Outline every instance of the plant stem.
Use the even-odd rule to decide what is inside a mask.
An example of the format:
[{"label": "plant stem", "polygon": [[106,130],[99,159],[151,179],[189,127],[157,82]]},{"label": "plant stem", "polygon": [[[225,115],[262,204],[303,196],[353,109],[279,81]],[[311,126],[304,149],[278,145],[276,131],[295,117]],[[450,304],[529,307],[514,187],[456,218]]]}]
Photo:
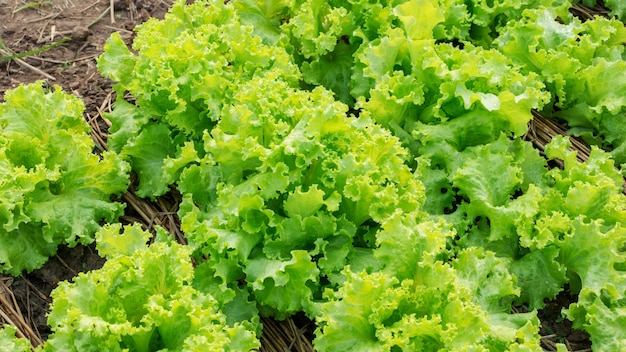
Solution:
[{"label": "plant stem", "polygon": [[41,48],[18,54],[11,55],[5,56],[0,56],[0,61],[4,61],[9,60],[21,58],[34,55],[53,48],[71,40],[71,38],[69,37],[64,37],[64,38],[56,42]]}]

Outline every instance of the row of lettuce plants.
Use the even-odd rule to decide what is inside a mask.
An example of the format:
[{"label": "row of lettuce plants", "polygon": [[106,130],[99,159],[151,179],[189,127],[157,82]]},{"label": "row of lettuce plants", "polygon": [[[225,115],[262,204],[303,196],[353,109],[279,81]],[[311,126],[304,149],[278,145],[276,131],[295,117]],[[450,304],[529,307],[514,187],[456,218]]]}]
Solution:
[{"label": "row of lettuce plants", "polygon": [[[616,351],[626,348],[626,200],[622,189],[626,159],[626,73],[624,47],[626,36],[620,3],[607,1],[613,17],[582,20],[571,15],[569,0],[393,0],[207,1],[177,1],[163,20],[153,19],[139,26],[131,49],[118,34],[111,36],[97,65],[102,74],[116,82],[117,102],[106,118],[112,122],[107,152],[94,156],[82,115],[82,102],[57,88],[49,92],[34,84],[7,93],[0,109],[0,223],[0,263],[3,272],[15,275],[41,266],[60,244],[93,243],[107,260],[104,267],[58,284],[48,319],[53,332],[40,351],[167,351],[250,350],[259,349],[263,315],[283,319],[301,312],[317,323],[314,345],[320,351],[541,351],[537,311],[564,289],[577,298],[562,314],[589,334],[595,351]],[[137,194],[152,200],[174,189],[183,196],[178,214],[188,245],[178,244],[158,227],[155,237],[135,225],[122,226],[115,221],[124,207],[111,199],[128,188],[130,172],[138,175]],[[535,111],[569,124],[571,133],[593,145],[588,160],[580,163],[567,137],[557,136],[541,152],[523,139]],[[0,332],[0,341],[25,350],[31,347],[9,327]]]}]

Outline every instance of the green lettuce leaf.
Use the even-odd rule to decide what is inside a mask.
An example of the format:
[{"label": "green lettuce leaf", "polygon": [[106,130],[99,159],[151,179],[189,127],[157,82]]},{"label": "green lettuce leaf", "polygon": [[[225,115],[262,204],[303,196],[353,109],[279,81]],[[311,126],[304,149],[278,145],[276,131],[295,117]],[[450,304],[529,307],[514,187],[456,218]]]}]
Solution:
[{"label": "green lettuce leaf", "polygon": [[626,333],[624,329],[626,316],[626,272],[624,264],[626,260],[626,229],[620,224],[607,231],[603,231],[601,221],[586,223],[578,219],[575,229],[571,235],[565,238],[561,246],[561,252],[560,259],[568,269],[580,279],[581,290],[578,295],[578,302],[571,304],[565,315],[572,321],[575,328],[583,329],[589,333],[593,348],[601,351],[618,350],[626,346]]},{"label": "green lettuce leaf", "polygon": [[239,0],[234,3],[238,15],[243,23],[253,27],[254,34],[262,38],[266,44],[274,44],[280,40],[282,36],[280,26],[297,3],[293,0],[283,0],[267,2],[268,1],[248,0]]},{"label": "green lettuce leaf", "polygon": [[564,289],[564,285],[568,282],[567,272],[567,268],[558,258],[560,250],[557,246],[551,245],[551,246],[529,252],[519,259],[514,261],[510,265],[509,270],[517,279],[517,283],[521,290],[518,298],[515,299],[515,304],[520,305],[527,304],[530,309],[540,309],[544,307],[546,299],[553,299]]},{"label": "green lettuce leaf", "polygon": [[401,281],[390,274],[379,272],[369,274],[365,272],[356,273],[346,270],[346,282],[335,292],[328,292],[330,300],[322,305],[322,312],[316,320],[318,327],[314,344],[318,351],[374,351],[398,349],[403,350],[450,350],[485,349],[531,351],[540,349],[538,339],[538,320],[533,313],[523,314],[499,321],[499,314],[490,319],[489,314],[478,305],[472,302],[473,292],[458,279],[453,268],[442,263],[422,262],[415,269],[414,278]]},{"label": "green lettuce leaf", "polygon": [[553,169],[548,172],[554,183],[550,194],[550,201],[545,203],[546,210],[555,205],[554,210],[563,212],[572,218],[584,216],[590,219],[601,219],[606,226],[611,226],[626,221],[626,210],[624,206],[625,195],[622,193],[624,178],[616,167],[615,162],[609,154],[597,148],[593,147],[587,161],[580,164],[577,159],[577,152],[570,149],[571,143],[568,139],[557,135],[546,148],[546,154],[549,158],[563,160],[565,169]]},{"label": "green lettuce leaf", "polygon": [[413,278],[415,268],[422,261],[433,256],[442,257],[445,253],[446,243],[449,238],[454,237],[455,233],[449,224],[440,219],[436,221],[424,221],[423,214],[415,213],[396,213],[382,224],[381,230],[376,235],[377,247],[374,251],[374,255],[382,266],[381,270],[401,280]]},{"label": "green lettuce leaf", "polygon": [[0,189],[3,194],[0,201],[0,243],[0,255],[1,271],[18,276],[23,270],[31,271],[41,266],[47,258],[55,253],[58,245],[63,244],[73,246],[79,243],[86,244],[92,242],[94,233],[99,229],[101,221],[114,222],[122,213],[124,204],[111,202],[111,197],[127,189],[129,166],[117,155],[106,151],[99,156],[93,153],[94,144],[88,133],[90,128],[81,116],[85,105],[77,98],[65,93],[58,87],[47,93],[41,86],[41,81],[28,85],[23,85],[5,94],[5,102],[0,105]]},{"label": "green lettuce leaf", "polygon": [[552,99],[545,113],[566,120],[571,128],[570,133],[584,137],[589,143],[596,144],[612,152],[619,165],[625,161],[623,132],[621,127],[624,115],[624,88],[626,81],[623,74],[624,68],[624,48],[623,43],[626,39],[626,29],[621,21],[598,16],[584,22],[570,15],[558,16],[553,9],[535,9],[524,12],[522,17],[508,23],[496,42],[497,47],[528,73],[538,73],[552,94]]},{"label": "green lettuce leaf", "polygon": [[[117,108],[107,116],[117,125],[113,127],[111,139],[115,150],[126,156],[139,177],[138,195],[152,198],[163,194],[176,179],[185,165],[182,161],[173,169],[166,168],[163,160],[169,158],[180,159],[186,157],[182,146],[191,141],[199,153],[202,149],[204,134],[212,130],[235,94],[254,77],[264,76],[269,80],[288,82],[288,86],[296,86],[301,75],[284,48],[264,44],[262,38],[253,34],[252,26],[241,24],[232,4],[209,0],[187,5],[182,0],[175,3],[163,20],[150,20],[140,26],[133,44],[134,54],[127,48],[120,36],[115,34],[107,41],[103,55],[98,60],[99,68],[104,76],[116,81],[115,89],[118,94]],[[127,93],[134,98],[134,106],[121,100]]]},{"label": "green lettuce leaf", "polygon": [[4,350],[8,351],[21,352],[28,352],[32,350],[31,344],[29,340],[25,338],[21,338],[16,336],[17,329],[14,325],[4,324],[0,329],[0,344]]},{"label": "green lettuce leaf", "polygon": [[472,39],[475,41],[484,43],[484,45],[489,45],[493,39],[502,31],[502,27],[506,26],[510,21],[515,20],[522,16],[524,11],[528,9],[542,9],[546,8],[554,12],[555,16],[567,17],[569,8],[571,5],[569,0],[524,0],[520,1],[508,0],[502,1],[495,3],[488,0],[471,0],[470,11],[472,15],[472,23],[474,26],[471,33]]},{"label": "green lettuce leaf", "polygon": [[517,285],[517,278],[510,273],[509,267],[512,261],[496,257],[495,253],[486,251],[478,247],[473,247],[463,250],[458,253],[455,258],[452,265],[456,269],[459,280],[473,292],[473,301],[489,313],[511,313],[512,302],[516,297],[520,295],[521,290]]},{"label": "green lettuce leaf", "polygon": [[[375,246],[375,233],[380,223],[397,211],[413,211],[419,209],[423,198],[423,189],[405,164],[407,152],[391,134],[364,117],[357,119],[346,115],[347,107],[335,101],[329,91],[318,88],[310,92],[286,89],[284,83],[258,78],[236,94],[239,103],[230,105],[210,135],[206,134],[204,139],[205,155],[200,163],[183,171],[179,189],[184,191],[184,201],[180,211],[182,226],[192,247],[200,254],[209,254],[206,260],[216,271],[225,287],[233,288],[243,276],[266,313],[283,317],[303,309],[311,314],[315,309],[312,302],[321,297],[322,285],[336,285],[341,279],[339,272],[352,260],[368,266],[368,250]],[[267,87],[262,97],[252,86],[260,82]],[[206,191],[199,188],[195,181],[208,180]]]},{"label": "green lettuce leaf", "polygon": [[[248,351],[258,348],[260,344],[255,334],[259,321],[257,316],[249,321],[238,321],[228,325],[227,318],[220,309],[220,301],[210,294],[198,290],[191,285],[194,278],[194,269],[191,261],[189,248],[175,243],[165,233],[163,229],[157,227],[157,239],[149,246],[145,245],[145,239],[151,235],[134,226],[124,228],[129,232],[119,236],[120,225],[103,229],[99,234],[99,249],[110,256],[102,268],[88,273],[81,273],[71,282],[61,282],[51,295],[53,301],[48,319],[53,332],[44,346],[45,351],[92,351],[105,349],[111,351],[131,350],[136,351],[168,350],[173,351],[197,351],[209,349],[219,351]],[[113,251],[109,244],[120,240],[120,236],[127,239],[133,238],[133,249],[125,248]]]},{"label": "green lettuce leaf", "polygon": [[623,2],[622,2],[615,0],[606,0],[605,5],[609,7],[611,9],[611,13],[609,13],[613,16],[616,16],[623,20],[626,16],[626,7]]},{"label": "green lettuce leaf", "polygon": [[255,295],[256,300],[260,307],[261,314],[273,316],[280,320],[301,311],[311,314],[312,310],[310,306],[313,299],[313,292],[316,292],[319,280],[319,270],[308,253],[303,250],[293,250],[291,260],[274,260],[263,257],[250,258],[245,269],[246,277]]},{"label": "green lettuce leaf", "polygon": [[[624,329],[626,322],[626,308],[624,304],[607,303],[606,294],[599,296],[591,294],[584,301],[570,305],[569,309],[565,312],[567,317],[574,321],[574,328],[583,329],[589,333],[593,349],[600,351],[611,351],[624,349],[626,345],[626,335]],[[580,293],[586,294],[585,291]]]},{"label": "green lettuce leaf", "polygon": [[136,250],[144,248],[148,242],[152,237],[150,233],[143,230],[139,224],[129,225],[124,227],[123,232],[121,223],[118,223],[105,225],[102,230],[98,231],[96,235],[97,248],[99,255],[108,259],[114,258],[120,256],[131,256]]}]

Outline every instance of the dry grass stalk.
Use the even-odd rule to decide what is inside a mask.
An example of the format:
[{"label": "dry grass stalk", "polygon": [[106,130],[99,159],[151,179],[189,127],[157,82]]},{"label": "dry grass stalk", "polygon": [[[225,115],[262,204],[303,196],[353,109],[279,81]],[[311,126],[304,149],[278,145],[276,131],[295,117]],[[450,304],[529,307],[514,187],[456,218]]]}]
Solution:
[{"label": "dry grass stalk", "polygon": [[[49,74],[25,62],[25,61],[18,58],[13,58],[12,60],[22,67],[30,70],[52,81],[56,81],[56,78]],[[0,48],[0,54],[6,56],[8,56],[13,55],[7,51]]]},{"label": "dry grass stalk", "polygon": [[316,352],[310,340],[307,336],[308,333],[312,333],[313,326],[305,323],[303,327],[299,327],[296,323],[294,319],[290,318],[283,321],[277,321],[273,319],[262,318],[263,328],[263,333],[261,337],[262,348],[261,349],[262,352],[281,352],[285,351],[302,352]]},{"label": "dry grass stalk", "polygon": [[11,277],[6,277],[0,276],[0,323],[9,324],[15,326],[17,329],[17,336],[29,339],[32,345],[35,346],[42,344],[42,340],[39,334],[35,332],[36,330],[32,328],[28,321],[22,313],[17,303],[14,295],[10,287],[13,280]]},{"label": "dry grass stalk", "polygon": [[558,351],[557,346],[559,344],[564,344],[568,351],[575,352],[591,352],[591,349],[574,349],[574,348],[567,339],[561,342],[559,337],[555,333],[550,335],[546,335],[541,337],[541,345],[544,351],[549,352],[554,352]]},{"label": "dry grass stalk", "polygon": [[574,3],[570,9],[570,12],[576,16],[582,19],[592,19],[597,16],[602,16],[607,17],[611,11],[603,5],[605,4],[600,3],[592,7],[588,6],[578,3]]},{"label": "dry grass stalk", "polygon": [[[525,139],[532,142],[535,147],[543,153],[547,144],[551,141],[554,136],[559,135],[568,136],[567,131],[565,127],[558,124],[553,120],[551,120],[538,113],[533,111],[534,118],[530,122],[528,131],[526,134]],[[572,150],[577,151],[577,158],[579,162],[584,162],[588,159],[591,149],[589,145],[580,139],[575,137],[569,136],[569,138],[572,144]]]},{"label": "dry grass stalk", "polygon": [[[591,147],[585,142],[582,139],[568,135],[566,126],[559,125],[553,120],[547,118],[537,112],[533,112],[534,118],[530,122],[528,131],[524,137],[528,141],[532,142],[535,147],[543,153],[546,145],[551,141],[553,137],[557,135],[568,136],[572,144],[572,150],[577,151],[577,160],[580,162],[586,162],[588,159],[591,152]],[[557,160],[555,161],[560,167],[564,167],[562,161]],[[623,193],[626,194],[626,179],[623,185]]]}]

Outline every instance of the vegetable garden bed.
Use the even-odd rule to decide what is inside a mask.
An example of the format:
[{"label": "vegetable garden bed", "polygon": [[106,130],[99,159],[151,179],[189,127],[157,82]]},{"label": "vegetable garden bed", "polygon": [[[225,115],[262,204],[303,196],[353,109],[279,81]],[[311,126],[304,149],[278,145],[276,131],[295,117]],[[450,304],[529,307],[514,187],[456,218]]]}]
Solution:
[{"label": "vegetable garden bed", "polygon": [[[0,184],[7,200],[0,201],[2,279],[0,283],[1,342],[17,351],[37,347],[54,351],[100,349],[142,351],[165,349],[175,350],[360,351],[368,350],[613,351],[626,349],[626,197],[624,193],[626,76],[624,14],[621,2],[573,4],[566,0],[522,1],[286,1],[241,1],[177,1],[163,20],[151,20],[139,26],[131,50],[120,34],[112,34],[98,60],[98,71],[116,84],[90,122],[92,140],[87,137],[82,101],[59,88],[32,84],[6,92],[0,111]],[[61,278],[51,294],[41,292],[34,280],[52,266],[77,267],[82,261],[94,270]],[[16,291],[45,300],[49,329],[43,335],[29,311],[31,302],[16,299]]]}]

